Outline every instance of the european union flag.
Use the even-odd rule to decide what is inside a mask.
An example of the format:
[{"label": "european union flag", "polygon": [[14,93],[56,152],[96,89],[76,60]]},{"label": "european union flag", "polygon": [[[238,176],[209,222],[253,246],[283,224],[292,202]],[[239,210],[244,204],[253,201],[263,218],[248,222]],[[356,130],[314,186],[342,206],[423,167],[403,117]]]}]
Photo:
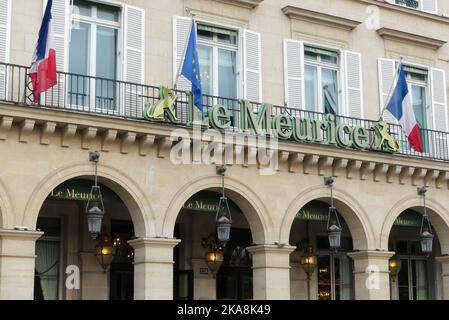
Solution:
[{"label": "european union flag", "polygon": [[192,92],[194,100],[194,103],[199,110],[202,111],[202,93],[198,54],[196,43],[196,32],[195,23],[193,20],[189,39],[188,42],[181,74],[192,83]]}]

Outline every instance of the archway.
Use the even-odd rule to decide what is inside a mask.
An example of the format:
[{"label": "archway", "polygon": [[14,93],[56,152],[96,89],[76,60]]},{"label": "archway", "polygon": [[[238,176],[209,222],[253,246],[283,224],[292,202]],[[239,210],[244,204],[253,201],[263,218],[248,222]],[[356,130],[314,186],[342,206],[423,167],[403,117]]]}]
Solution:
[{"label": "archway", "polygon": [[209,244],[216,239],[215,230],[215,216],[221,192],[221,177],[214,176],[200,178],[182,187],[170,205],[163,226],[164,235],[181,239],[181,243],[175,248],[175,289],[174,296],[178,298],[207,299],[248,299],[253,298],[251,259],[246,248],[254,243],[263,244],[274,239],[272,223],[262,202],[257,195],[242,183],[230,177],[225,178],[225,192],[229,202],[233,221],[230,236],[230,240],[226,245],[221,247],[225,259],[216,275],[205,260],[205,253],[210,249]]},{"label": "archway", "polygon": [[[86,209],[90,197],[90,192],[93,182],[89,179],[81,179],[77,178],[68,180],[59,185],[51,191],[42,205],[37,221],[37,228],[45,233],[36,243],[36,253],[34,298],[45,300],[68,299],[100,299],[129,300],[133,299],[133,248],[126,242],[134,237],[134,229],[130,214],[121,198],[113,191],[104,184],[99,184],[104,205],[98,204],[104,213],[102,220],[101,234],[95,240],[91,236],[88,229]],[[74,280],[67,285],[65,281],[66,269],[70,271],[70,277]],[[100,200],[96,195],[93,200]]]},{"label": "archway", "polygon": [[[354,250],[366,250],[374,246],[374,238],[371,225],[365,211],[352,196],[337,187],[333,187],[334,204],[339,215],[342,226],[342,235],[341,246],[337,252],[330,249],[326,226],[330,203],[330,195],[329,188],[322,186],[308,189],[296,197],[289,207],[280,230],[280,242],[297,246],[296,250],[290,255],[291,263],[291,295],[292,299],[350,299],[354,298],[353,260],[346,254]],[[313,255],[317,257],[317,266],[308,278],[300,262],[303,255],[313,249]]]},{"label": "archway", "polygon": [[429,198],[426,204],[426,211],[428,214],[434,236],[432,251],[428,252],[423,251],[420,242],[420,232],[422,221],[422,215],[424,211],[422,204],[422,200],[417,197],[411,198],[411,197],[400,202],[392,208],[384,224],[382,232],[382,241],[384,241],[388,231],[388,250],[396,253],[390,260],[390,278],[391,298],[394,300],[431,300],[440,298],[442,273],[435,258],[446,253],[449,239],[449,230],[447,222],[445,218],[444,209],[433,200]]}]

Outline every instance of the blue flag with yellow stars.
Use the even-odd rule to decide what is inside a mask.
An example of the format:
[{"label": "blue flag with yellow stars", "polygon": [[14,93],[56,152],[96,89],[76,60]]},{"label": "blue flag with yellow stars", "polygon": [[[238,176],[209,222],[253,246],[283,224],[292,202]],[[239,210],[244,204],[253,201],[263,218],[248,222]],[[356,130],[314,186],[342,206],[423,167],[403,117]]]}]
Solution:
[{"label": "blue flag with yellow stars", "polygon": [[202,112],[202,93],[198,53],[196,43],[196,32],[195,23],[196,22],[192,21],[192,26],[185,54],[184,61],[181,73],[184,77],[190,81],[192,85],[192,92],[195,106]]}]

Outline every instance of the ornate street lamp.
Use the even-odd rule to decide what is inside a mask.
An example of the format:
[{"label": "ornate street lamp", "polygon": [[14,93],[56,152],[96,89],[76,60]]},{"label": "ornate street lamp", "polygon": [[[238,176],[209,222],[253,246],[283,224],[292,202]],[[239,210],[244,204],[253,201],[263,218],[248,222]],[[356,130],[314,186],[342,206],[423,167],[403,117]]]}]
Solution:
[{"label": "ornate street lamp", "polygon": [[205,256],[205,260],[215,279],[217,273],[221,266],[224,260],[223,251],[222,253],[223,248],[220,242],[216,240],[214,236],[210,236],[202,240],[202,246],[208,248]]},{"label": "ornate street lamp", "polygon": [[224,244],[229,241],[230,237],[230,232],[232,221],[231,213],[230,211],[227,197],[225,196],[224,179],[226,169],[227,168],[223,165],[216,167],[216,173],[222,176],[222,195],[220,198],[216,215],[216,226],[218,241]]},{"label": "ornate street lamp", "polygon": [[342,228],[338,216],[338,214],[333,202],[333,187],[334,177],[324,177],[324,184],[330,188],[331,204],[329,208],[327,223],[327,230],[330,248],[333,250],[337,250],[341,244],[341,236]]},{"label": "ornate street lamp", "polygon": [[113,244],[110,240],[107,234],[103,234],[98,238],[98,242],[95,248],[95,255],[104,272],[106,272],[113,260],[116,254],[116,249]]},{"label": "ornate street lamp", "polygon": [[426,206],[426,196],[427,188],[425,187],[419,187],[418,190],[418,195],[422,196],[423,198],[423,204],[424,212],[422,216],[422,220],[421,224],[420,233],[421,251],[424,253],[430,253],[432,252],[433,242],[434,234],[433,236],[431,225],[427,215]]},{"label": "ornate street lamp", "polygon": [[317,256],[314,254],[313,247],[309,245],[305,248],[303,255],[301,256],[300,263],[303,269],[307,276],[307,288],[308,300],[310,300],[310,285],[311,277],[313,273],[317,266]]},{"label": "ornate street lamp", "polygon": [[102,220],[104,213],[104,206],[102,197],[100,187],[97,182],[97,168],[100,155],[99,151],[89,152],[89,161],[94,162],[95,168],[95,180],[94,184],[91,188],[90,194],[87,203],[86,207],[86,211],[88,223],[88,229],[90,234],[93,239],[97,239],[98,236],[101,232]]}]

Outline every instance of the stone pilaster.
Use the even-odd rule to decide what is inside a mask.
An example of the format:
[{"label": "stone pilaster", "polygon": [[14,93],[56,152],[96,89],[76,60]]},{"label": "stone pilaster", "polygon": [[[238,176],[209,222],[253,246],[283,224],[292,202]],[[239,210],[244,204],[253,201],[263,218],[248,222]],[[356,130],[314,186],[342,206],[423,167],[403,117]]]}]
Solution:
[{"label": "stone pilaster", "polygon": [[294,251],[296,247],[290,246],[266,245],[255,245],[246,249],[252,254],[253,268],[253,298],[256,300],[286,300],[290,299],[290,253]]},{"label": "stone pilaster", "polygon": [[444,256],[438,257],[435,258],[437,262],[441,265],[441,276],[442,280],[441,283],[442,291],[442,297],[440,297],[444,300],[449,300],[449,254],[448,256]]}]

